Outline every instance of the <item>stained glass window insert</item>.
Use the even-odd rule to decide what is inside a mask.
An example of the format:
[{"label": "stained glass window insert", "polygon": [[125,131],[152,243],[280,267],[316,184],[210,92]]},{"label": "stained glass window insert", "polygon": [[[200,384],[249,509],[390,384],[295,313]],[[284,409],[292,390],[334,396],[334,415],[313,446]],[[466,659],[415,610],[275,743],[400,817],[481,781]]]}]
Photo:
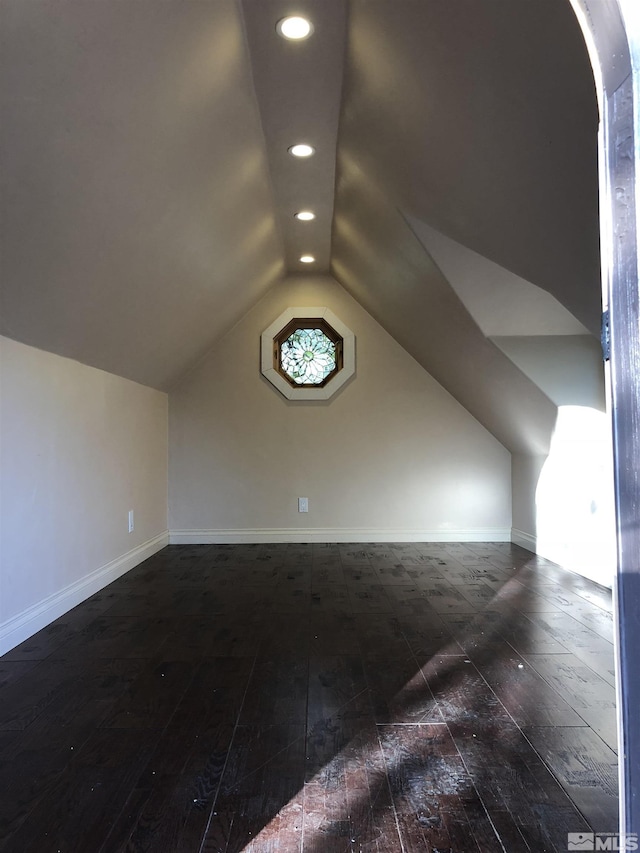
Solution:
[{"label": "stained glass window insert", "polygon": [[288,400],[306,401],[313,400],[327,400],[355,374],[355,337],[339,318],[326,307],[310,309],[307,313],[304,309],[287,308],[261,335],[261,373]]},{"label": "stained glass window insert", "polygon": [[330,339],[321,328],[297,328],[289,337],[280,344],[280,365],[285,374],[298,385],[316,385],[322,383],[336,368],[336,343]]},{"label": "stained glass window insert", "polygon": [[343,339],[324,318],[296,318],[285,325],[273,339],[273,365],[281,377],[294,388],[309,389],[324,387],[343,367]]}]

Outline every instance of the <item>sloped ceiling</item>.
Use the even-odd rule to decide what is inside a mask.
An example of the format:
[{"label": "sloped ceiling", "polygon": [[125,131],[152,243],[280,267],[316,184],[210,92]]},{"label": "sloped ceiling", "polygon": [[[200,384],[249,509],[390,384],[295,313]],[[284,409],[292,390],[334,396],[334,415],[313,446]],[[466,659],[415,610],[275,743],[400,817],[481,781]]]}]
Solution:
[{"label": "sloped ceiling", "polygon": [[[546,396],[486,337],[398,211],[388,204],[387,197],[362,176],[356,164],[342,157],[338,190],[338,208],[335,218],[334,245],[334,268],[336,277],[357,300],[426,368],[458,400],[507,448],[515,452],[545,454],[555,421],[556,408]],[[341,205],[346,209],[358,208],[362,216],[352,220],[340,213]]]},{"label": "sloped ceiling", "polygon": [[421,221],[410,219],[408,224],[471,314],[485,336],[530,336],[589,335],[588,330],[549,292],[528,282],[468,248],[443,235]]},{"label": "sloped ceiling", "polygon": [[274,213],[264,140],[254,92],[240,8],[231,0],[209,2],[140,0],[126,4],[115,0],[8,0],[2,3],[2,65],[0,69],[2,195],[2,334],[158,388],[166,388],[211,347],[211,342],[249,309],[284,272],[282,243]]},{"label": "sloped ceiling", "polygon": [[[536,383],[483,332],[479,315],[473,316],[469,306],[495,299],[497,281],[484,278],[485,264],[470,284],[477,289],[475,301],[468,298],[469,282],[452,278],[463,267],[451,268],[449,281],[433,256],[435,233],[500,268],[500,285],[513,287],[511,310],[492,323],[492,335],[508,335],[517,314],[537,305],[537,335],[565,330],[597,332],[600,313],[596,156],[598,116],[593,77],[578,24],[568,2],[537,3],[464,0],[396,3],[352,0],[338,155],[332,262],[333,274],[425,368],[512,452],[545,453],[555,424],[556,406]],[[540,288],[550,295],[546,301],[531,295]],[[560,323],[554,298],[564,317]],[[467,286],[466,302],[459,296]]]},{"label": "sloped ceiling", "polygon": [[[536,335],[596,332],[600,315],[596,159],[597,104],[586,50],[568,0],[539,3],[497,0],[183,0],[87,3],[81,0],[3,0],[1,80],[2,334],[166,390],[286,272],[299,273],[302,252],[316,255],[315,272],[329,270],[393,336],[511,451],[545,452],[555,417],[556,406],[490,337],[475,306],[496,298],[497,289],[513,289],[509,322],[494,322],[491,335],[514,335],[513,318],[532,305],[532,287],[538,291]],[[276,20],[291,13],[309,14],[316,27],[310,39],[296,44],[284,42],[275,33]],[[464,282],[446,262],[445,242],[484,261],[483,274]],[[316,157],[295,163],[285,149],[299,140],[315,145]],[[297,223],[293,212],[308,206],[318,213],[314,223]]]},{"label": "sloped ceiling", "polygon": [[[391,3],[384,0],[352,0],[338,164],[339,177],[357,164],[362,182],[374,184],[392,205],[528,281],[550,292],[593,333],[599,329],[599,270],[596,163],[598,118],[593,76],[577,20],[567,0],[540,3],[465,0]],[[344,218],[362,223],[362,211],[343,203],[338,183],[337,210]]]}]

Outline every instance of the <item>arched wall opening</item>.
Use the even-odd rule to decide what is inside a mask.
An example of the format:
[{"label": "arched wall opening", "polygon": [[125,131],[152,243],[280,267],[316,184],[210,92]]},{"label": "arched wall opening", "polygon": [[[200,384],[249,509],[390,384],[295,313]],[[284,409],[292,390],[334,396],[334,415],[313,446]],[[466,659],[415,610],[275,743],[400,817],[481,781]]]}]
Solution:
[{"label": "arched wall opening", "polygon": [[637,670],[637,651],[640,645],[640,324],[638,274],[638,228],[637,224],[638,190],[636,176],[640,160],[640,118],[640,12],[636,0],[571,0],[585,39],[596,79],[600,110],[599,154],[600,220],[604,322],[610,333],[610,358],[608,362],[608,376],[612,432],[617,551],[617,571],[614,586],[616,633],[620,793],[620,827],[622,833],[638,833],[640,829],[640,680]]}]

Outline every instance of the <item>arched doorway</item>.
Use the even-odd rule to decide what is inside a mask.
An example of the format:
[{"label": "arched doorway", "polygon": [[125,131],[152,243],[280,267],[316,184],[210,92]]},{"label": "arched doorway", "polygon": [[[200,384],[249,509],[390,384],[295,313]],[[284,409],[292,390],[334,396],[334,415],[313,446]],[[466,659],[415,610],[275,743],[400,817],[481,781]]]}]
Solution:
[{"label": "arched doorway", "polygon": [[640,832],[640,677],[637,670],[637,650],[640,645],[640,325],[638,272],[637,173],[640,166],[640,13],[636,0],[571,0],[587,43],[596,80],[600,110],[599,156],[600,172],[600,206],[603,301],[603,340],[607,354],[613,436],[618,568],[615,586],[617,655],[621,823],[621,833]]}]

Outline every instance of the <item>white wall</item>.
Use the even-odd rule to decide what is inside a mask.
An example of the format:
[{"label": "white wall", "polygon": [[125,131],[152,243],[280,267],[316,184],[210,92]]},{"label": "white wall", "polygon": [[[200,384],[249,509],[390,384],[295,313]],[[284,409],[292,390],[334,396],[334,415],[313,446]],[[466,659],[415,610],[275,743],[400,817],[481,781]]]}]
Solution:
[{"label": "white wall", "polygon": [[536,504],[535,500],[537,485],[547,457],[524,454],[512,454],[512,489],[513,541],[530,550],[535,552],[537,547],[536,533],[537,529]]},{"label": "white wall", "polygon": [[603,360],[600,341],[591,335],[547,335],[501,336],[493,337],[492,341],[543,391],[556,406],[580,406],[604,412],[606,407]]},{"label": "white wall", "polygon": [[[166,544],[167,464],[167,395],[65,358],[47,353],[5,338],[0,338],[1,411],[0,416],[0,654],[13,646]],[[128,509],[134,509],[135,532],[128,534]]]},{"label": "white wall", "polygon": [[500,337],[492,339],[544,392],[558,408],[548,456],[513,455],[512,476],[514,541],[571,570],[611,587],[615,569],[615,525],[611,434],[610,417],[606,412],[604,374],[601,350],[598,341],[590,336]]},{"label": "white wall", "polygon": [[[508,538],[511,525],[510,454],[365,312],[332,278],[306,276],[287,279],[260,302],[170,394],[170,528],[172,541],[366,540],[398,538],[485,539]],[[260,374],[259,351],[260,334],[286,307],[327,306],[356,334],[356,376],[327,402],[289,402]],[[297,513],[297,496],[309,497],[309,514]]]},{"label": "white wall", "polygon": [[536,520],[536,552],[568,569],[607,586],[612,586],[616,567],[616,539],[611,425],[608,415],[594,408],[565,405],[559,407],[556,426],[549,454],[540,473],[535,492]]}]

